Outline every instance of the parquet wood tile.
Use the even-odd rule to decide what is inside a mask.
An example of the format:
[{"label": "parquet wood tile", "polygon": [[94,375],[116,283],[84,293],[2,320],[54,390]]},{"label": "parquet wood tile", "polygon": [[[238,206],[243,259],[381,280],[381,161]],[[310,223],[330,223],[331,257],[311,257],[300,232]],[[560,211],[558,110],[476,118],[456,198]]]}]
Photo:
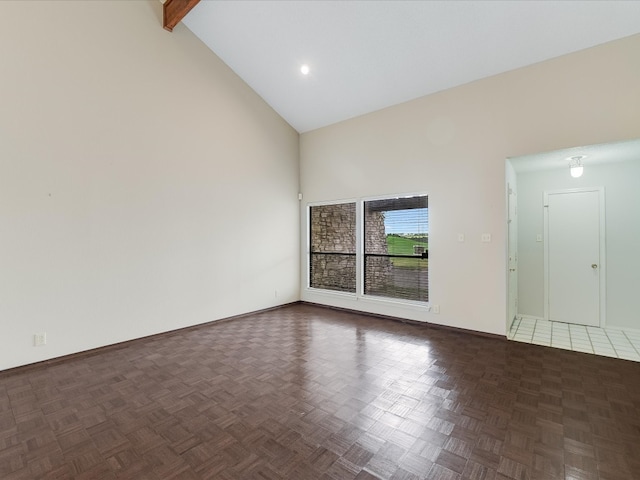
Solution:
[{"label": "parquet wood tile", "polygon": [[297,304],[232,320],[148,338],[96,353],[29,368],[0,373],[0,480],[126,479],[309,480],[557,480],[640,480],[640,363],[508,341],[422,325],[409,324],[304,304]]}]

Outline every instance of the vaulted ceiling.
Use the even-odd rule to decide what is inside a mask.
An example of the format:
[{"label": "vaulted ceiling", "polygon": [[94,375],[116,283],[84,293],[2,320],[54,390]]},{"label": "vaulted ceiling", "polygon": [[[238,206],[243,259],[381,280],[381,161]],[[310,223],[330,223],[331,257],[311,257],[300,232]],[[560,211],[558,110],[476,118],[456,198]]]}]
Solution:
[{"label": "vaulted ceiling", "polygon": [[[627,36],[640,33],[640,1],[401,1],[246,0],[242,1],[206,0],[199,2],[182,21],[267,102],[299,132],[308,131],[422,96]],[[301,73],[301,65],[308,65],[309,74]]]}]

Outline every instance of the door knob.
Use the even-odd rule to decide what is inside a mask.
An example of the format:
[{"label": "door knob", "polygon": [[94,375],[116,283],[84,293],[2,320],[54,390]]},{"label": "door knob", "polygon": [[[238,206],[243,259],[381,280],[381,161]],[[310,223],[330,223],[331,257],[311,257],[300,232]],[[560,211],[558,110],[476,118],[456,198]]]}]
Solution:
[{"label": "door knob", "polygon": [[596,269],[598,266],[597,264],[592,264],[591,267],[592,269]]}]

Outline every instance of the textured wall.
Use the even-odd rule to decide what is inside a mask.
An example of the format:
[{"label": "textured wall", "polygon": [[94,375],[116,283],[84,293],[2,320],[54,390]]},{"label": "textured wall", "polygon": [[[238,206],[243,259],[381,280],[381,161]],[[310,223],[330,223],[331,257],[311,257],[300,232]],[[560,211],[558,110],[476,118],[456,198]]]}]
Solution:
[{"label": "textured wall", "polygon": [[[385,295],[387,287],[392,279],[391,275],[392,271],[392,266],[390,258],[378,257],[370,257],[365,260],[366,263],[364,271],[365,293],[372,294]],[[385,215],[383,211],[369,211],[365,208],[365,233],[364,237],[365,249],[365,253],[372,254],[388,254],[388,249],[385,227]]]},{"label": "textured wall", "polygon": [[311,251],[350,254],[344,255],[311,255],[310,283],[311,287],[351,292],[356,292],[356,237],[356,203],[346,203],[344,204],[324,205],[311,207]]}]

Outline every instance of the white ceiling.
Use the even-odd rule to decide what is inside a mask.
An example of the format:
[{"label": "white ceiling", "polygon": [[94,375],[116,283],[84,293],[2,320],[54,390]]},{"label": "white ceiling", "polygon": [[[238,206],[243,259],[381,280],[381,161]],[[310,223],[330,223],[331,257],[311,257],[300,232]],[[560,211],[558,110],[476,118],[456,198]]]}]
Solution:
[{"label": "white ceiling", "polygon": [[[401,1],[247,0],[243,1],[203,0],[184,19],[185,24],[289,123],[301,133],[422,96],[640,32],[640,1],[497,1]],[[309,76],[300,74],[300,66],[305,63],[311,67]]]},{"label": "white ceiling", "polygon": [[533,154],[516,157],[509,159],[517,174],[542,170],[561,169],[569,169],[569,158],[576,156],[584,156],[581,163],[587,168],[591,165],[628,161],[640,161],[640,139],[604,144],[600,144],[576,147],[560,150]]}]

